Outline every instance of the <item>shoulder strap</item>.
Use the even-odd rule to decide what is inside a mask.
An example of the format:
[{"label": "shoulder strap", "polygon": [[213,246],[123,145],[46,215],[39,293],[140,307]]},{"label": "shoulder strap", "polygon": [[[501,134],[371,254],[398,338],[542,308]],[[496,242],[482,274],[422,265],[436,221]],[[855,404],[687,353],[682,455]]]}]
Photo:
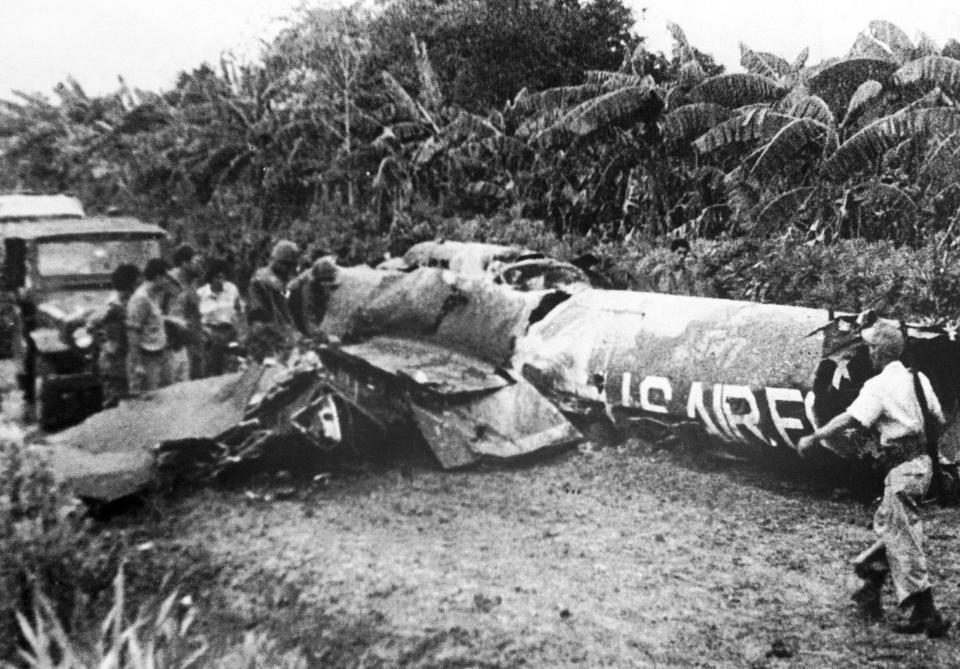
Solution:
[{"label": "shoulder strap", "polygon": [[[921,412],[923,420],[927,454],[931,459],[933,473],[930,490],[934,498],[940,498],[942,492],[941,471],[938,444],[937,426],[930,413],[928,404],[919,374],[911,358],[910,369],[913,379],[915,393]],[[909,345],[905,323],[901,320],[901,330],[904,337],[905,345]],[[908,356],[911,351],[907,350]]]}]

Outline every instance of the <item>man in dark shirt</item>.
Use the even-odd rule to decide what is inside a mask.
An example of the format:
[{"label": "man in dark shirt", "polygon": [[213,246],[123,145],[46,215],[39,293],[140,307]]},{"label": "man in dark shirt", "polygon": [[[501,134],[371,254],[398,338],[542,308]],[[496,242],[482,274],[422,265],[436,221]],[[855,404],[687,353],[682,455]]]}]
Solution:
[{"label": "man in dark shirt", "polygon": [[184,244],[176,249],[172,257],[174,267],[168,274],[170,294],[165,304],[164,312],[170,325],[169,330],[168,355],[170,359],[170,372],[174,383],[196,378],[200,375],[203,334],[199,305],[198,280],[201,273],[202,256],[190,245]]},{"label": "man in dark shirt", "polygon": [[248,321],[251,325],[258,324],[272,325],[282,331],[292,330],[295,325],[287,303],[287,282],[294,276],[299,262],[300,254],[297,245],[290,241],[280,240],[273,247],[268,265],[257,270],[250,282],[249,289],[249,298]]}]

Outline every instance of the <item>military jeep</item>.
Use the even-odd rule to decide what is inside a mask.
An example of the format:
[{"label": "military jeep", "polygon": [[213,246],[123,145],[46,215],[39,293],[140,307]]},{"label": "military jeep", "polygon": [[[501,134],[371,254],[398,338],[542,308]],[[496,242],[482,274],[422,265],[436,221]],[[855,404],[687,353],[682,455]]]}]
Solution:
[{"label": "military jeep", "polygon": [[102,400],[102,389],[98,374],[96,345],[86,326],[88,316],[106,304],[112,291],[111,273],[119,264],[132,263],[142,268],[148,259],[159,256],[166,233],[161,228],[128,218],[48,219],[0,223],[0,237],[3,241],[2,287],[5,300],[16,306],[17,332],[13,348],[18,367],[18,379],[26,402],[35,406],[37,420],[44,429],[54,429],[78,422],[99,408]]}]

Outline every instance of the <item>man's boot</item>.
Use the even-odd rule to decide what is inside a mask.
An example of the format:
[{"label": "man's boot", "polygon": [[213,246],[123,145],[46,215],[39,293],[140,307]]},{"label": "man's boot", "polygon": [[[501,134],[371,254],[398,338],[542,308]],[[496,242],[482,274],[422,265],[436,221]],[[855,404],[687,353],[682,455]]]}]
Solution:
[{"label": "man's boot", "polygon": [[886,573],[880,575],[872,575],[864,580],[863,585],[850,597],[857,605],[860,616],[867,621],[879,621],[883,619],[882,596],[882,590],[885,579]]},{"label": "man's boot", "polygon": [[893,630],[898,633],[911,634],[925,633],[930,638],[944,637],[951,625],[951,621],[944,619],[935,605],[931,589],[927,589],[914,593],[903,602],[902,606],[914,605],[909,620],[905,623],[894,626]]},{"label": "man's boot", "polygon": [[878,621],[883,619],[882,598],[882,589],[890,570],[886,558],[886,551],[882,543],[878,542],[862,553],[853,562],[854,570],[857,576],[864,581],[862,586],[851,597],[858,607],[859,612],[862,618],[868,621]]}]

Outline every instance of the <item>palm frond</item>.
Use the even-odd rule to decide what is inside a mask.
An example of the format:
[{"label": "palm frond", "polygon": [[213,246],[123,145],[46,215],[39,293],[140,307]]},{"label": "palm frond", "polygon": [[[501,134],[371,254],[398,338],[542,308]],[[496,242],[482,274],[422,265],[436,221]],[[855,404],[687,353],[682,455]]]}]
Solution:
[{"label": "palm frond", "polygon": [[903,30],[891,22],[880,20],[875,20],[870,22],[867,29],[859,34],[850,52],[850,57],[861,57],[878,58],[900,63],[909,58],[914,49],[912,42]]},{"label": "palm frond", "polygon": [[941,55],[956,59],[960,59],[960,42],[953,38],[951,38],[946,43],[941,51]]},{"label": "palm frond", "polygon": [[372,184],[374,188],[383,189],[390,189],[395,188],[402,184],[407,177],[403,168],[399,161],[393,156],[387,156],[380,162],[376,176]]},{"label": "palm frond", "polygon": [[663,104],[655,90],[645,87],[635,87],[616,90],[580,104],[562,117],[559,121],[541,133],[536,140],[542,145],[551,145],[570,135],[583,138],[601,128],[636,122],[639,118],[654,118],[662,109]]},{"label": "palm frond", "polygon": [[885,172],[896,169],[906,169],[914,162],[918,161],[924,144],[924,138],[921,136],[911,136],[904,139],[886,151],[881,158],[880,163],[880,167],[881,171]]},{"label": "palm frond", "polygon": [[406,112],[409,118],[415,120],[423,120],[420,108],[415,101],[397,81],[390,73],[385,70],[381,72],[381,78],[386,89],[388,95],[395,104]]},{"label": "palm frond", "polygon": [[697,86],[706,80],[706,73],[699,62],[695,58],[682,65],[679,71],[677,79],[677,83],[680,88],[684,90],[689,90]]},{"label": "palm frond", "polygon": [[909,87],[915,87],[925,91],[936,85],[951,95],[956,95],[960,90],[960,60],[942,56],[926,56],[907,63],[893,73],[893,80],[895,85],[902,88]]},{"label": "palm frond", "polygon": [[694,58],[693,50],[690,45],[684,32],[678,24],[671,22],[667,22],[667,28],[671,35],[675,43],[674,49],[680,62],[684,63]]},{"label": "palm frond", "polygon": [[797,216],[803,213],[810,197],[815,191],[814,187],[805,186],[793,189],[780,194],[762,206],[760,210],[753,218],[753,224],[749,229],[750,233],[764,235],[776,230],[781,230],[796,220]]},{"label": "palm frond", "polygon": [[809,151],[812,145],[821,150],[827,126],[810,118],[798,118],[785,125],[768,143],[754,164],[748,176],[763,182],[783,173],[788,166],[796,163],[801,154]]},{"label": "palm frond", "polygon": [[776,81],[761,75],[746,73],[720,74],[710,78],[690,90],[689,95],[690,100],[696,102],[712,102],[731,108],[735,108],[750,104],[773,101],[782,97],[787,91],[778,85]]},{"label": "palm frond", "polygon": [[490,153],[498,156],[502,159],[515,159],[526,160],[533,156],[533,149],[527,144],[513,137],[501,134],[484,138],[480,143],[483,148]]},{"label": "palm frond", "polygon": [[812,96],[808,95],[795,102],[789,113],[798,118],[803,118],[812,119],[825,126],[833,126],[836,122],[833,114],[824,100],[818,96]]},{"label": "palm frond", "polygon": [[482,116],[461,110],[453,120],[443,128],[442,133],[445,139],[482,138],[501,134],[499,129],[486,118]]},{"label": "palm frond", "polygon": [[910,215],[918,211],[918,206],[910,196],[901,189],[893,185],[881,182],[873,181],[857,187],[855,191],[863,202],[873,207],[882,207],[888,209],[895,209],[902,214]]},{"label": "palm frond", "polygon": [[628,87],[648,85],[652,85],[652,78],[648,75],[640,75],[618,72],[599,70],[589,70],[585,72],[586,78],[586,84],[593,84],[598,86],[607,91]]},{"label": "palm frond", "polygon": [[581,85],[556,87],[535,93],[527,93],[523,95],[518,95],[514,100],[512,107],[513,111],[520,113],[544,112],[549,110],[564,109],[596,97],[603,91],[602,84],[594,82]]},{"label": "palm frond", "polygon": [[420,85],[420,97],[428,109],[435,112],[439,110],[443,103],[443,98],[435,71],[429,58],[426,44],[418,40],[415,34],[410,34]]},{"label": "palm frond", "polygon": [[929,184],[930,189],[938,189],[960,178],[960,131],[946,136],[936,143],[928,150],[918,174],[920,180]]},{"label": "palm frond", "polygon": [[916,53],[919,57],[943,55],[935,40],[926,33],[921,31],[918,36],[918,41],[916,49]]},{"label": "palm frond", "polygon": [[696,151],[701,154],[707,154],[734,144],[753,142],[770,138],[783,127],[793,120],[790,116],[761,108],[744,115],[739,115],[729,119],[715,126],[695,140],[693,144]]},{"label": "palm frond", "polygon": [[809,48],[805,47],[800,53],[794,61],[791,66],[791,70],[798,72],[803,69],[809,56]]},{"label": "palm frond", "polygon": [[911,109],[885,117],[867,126],[848,139],[826,162],[824,167],[827,174],[838,180],[842,180],[855,173],[869,168],[882,158],[885,153],[905,139],[915,136],[947,135],[960,130],[960,109],[933,107],[935,108]]},{"label": "palm frond", "polygon": [[388,126],[398,141],[403,144],[423,140],[430,135],[430,129],[422,123],[416,122],[399,122]]},{"label": "palm frond", "polygon": [[740,63],[747,72],[764,76],[776,80],[793,72],[791,65],[784,59],[774,54],[754,51],[741,41],[739,45],[741,54]]},{"label": "palm frond", "polygon": [[493,182],[480,180],[482,181],[474,181],[468,184],[465,189],[467,193],[475,197],[490,198],[501,200],[506,198],[506,190],[501,186]]},{"label": "palm frond", "polygon": [[420,167],[429,163],[438,155],[443,151],[443,143],[433,136],[431,136],[419,145],[413,157],[414,164]]},{"label": "palm frond", "polygon": [[861,84],[869,80],[875,80],[882,83],[887,81],[898,65],[892,62],[873,58],[853,58],[840,61],[821,70],[807,81],[810,91],[824,99],[836,117],[841,116],[846,110],[850,100]]},{"label": "palm frond", "polygon": [[679,108],[690,103],[685,90],[679,86],[675,86],[668,89],[665,98],[665,109],[670,110],[678,109]]},{"label": "palm frond", "polygon": [[865,111],[866,107],[880,98],[883,92],[883,86],[880,82],[873,80],[867,80],[859,86],[850,100],[842,123],[843,127],[848,125]]},{"label": "palm frond", "polygon": [[664,117],[663,128],[665,136],[668,141],[679,143],[686,142],[702,135],[715,126],[731,118],[731,112],[726,107],[713,103],[695,103],[683,106],[670,112]]}]

